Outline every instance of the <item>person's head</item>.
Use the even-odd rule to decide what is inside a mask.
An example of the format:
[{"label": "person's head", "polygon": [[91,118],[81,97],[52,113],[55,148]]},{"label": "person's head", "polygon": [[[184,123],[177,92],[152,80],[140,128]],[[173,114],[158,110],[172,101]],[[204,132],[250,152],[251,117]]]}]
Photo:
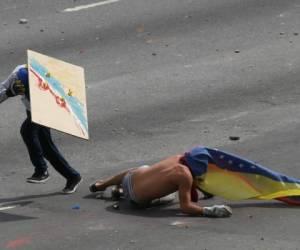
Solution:
[{"label": "person's head", "polygon": [[27,67],[23,66],[25,67],[21,67],[17,72],[18,81],[19,79],[24,86],[25,88],[25,95],[28,99],[29,97],[29,80],[28,71]]},{"label": "person's head", "polygon": [[209,160],[209,155],[207,151],[204,147],[199,146],[194,148],[188,152],[185,153],[184,158],[185,161],[187,165],[191,171],[193,178],[197,178],[202,176],[202,175],[206,173]]}]

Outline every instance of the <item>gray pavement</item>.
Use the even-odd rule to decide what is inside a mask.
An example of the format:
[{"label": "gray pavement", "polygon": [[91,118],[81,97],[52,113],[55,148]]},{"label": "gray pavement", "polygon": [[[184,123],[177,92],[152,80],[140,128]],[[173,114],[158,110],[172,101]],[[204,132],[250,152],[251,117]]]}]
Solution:
[{"label": "gray pavement", "polygon": [[[0,79],[4,79],[15,65],[25,63],[27,48],[85,67],[86,76],[89,120],[91,140],[85,141],[54,131],[53,135],[57,144],[71,164],[82,173],[84,180],[75,194],[67,196],[58,194],[66,182],[50,167],[51,180],[41,185],[28,184],[24,181],[33,171],[18,130],[25,116],[24,108],[18,98],[1,103],[0,134],[1,163],[0,178],[0,206],[14,207],[0,212],[0,249],[166,249],[300,249],[297,229],[299,208],[276,202],[249,201],[239,202],[226,201],[216,198],[200,203],[206,205],[225,203],[233,206],[233,216],[229,219],[215,219],[188,217],[181,214],[177,202],[162,208],[153,208],[145,211],[134,209],[123,202],[118,210],[113,209],[114,202],[98,200],[88,194],[88,186],[95,180],[126,168],[152,163],[172,154],[180,153],[198,144],[225,149],[260,163],[273,169],[295,177],[299,177],[300,117],[299,113],[300,99],[300,3],[296,0],[197,0],[179,1],[175,0],[151,1],[123,0],[109,4],[74,12],[63,12],[67,8],[88,4],[94,1],[72,0],[25,0],[21,1],[1,0],[0,5]],[[240,141],[229,141],[228,136],[240,136]],[[18,24],[21,18],[29,19],[27,24]]]}]

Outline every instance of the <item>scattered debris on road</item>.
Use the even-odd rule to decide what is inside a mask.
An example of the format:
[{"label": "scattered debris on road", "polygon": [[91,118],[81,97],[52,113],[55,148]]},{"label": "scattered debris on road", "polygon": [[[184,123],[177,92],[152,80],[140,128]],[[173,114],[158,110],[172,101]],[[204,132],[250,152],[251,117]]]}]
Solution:
[{"label": "scattered debris on road", "polygon": [[189,225],[187,223],[178,221],[175,221],[170,224],[173,226],[175,226],[181,228],[189,228]]},{"label": "scattered debris on road", "polygon": [[113,205],[113,208],[116,210],[120,209],[119,208],[119,204],[117,203]]},{"label": "scattered debris on road", "polygon": [[229,139],[233,141],[236,141],[240,139],[240,137],[238,136],[229,136]]},{"label": "scattered debris on road", "polygon": [[24,18],[20,18],[22,19],[19,19],[19,24],[27,24],[28,22],[28,20]]}]

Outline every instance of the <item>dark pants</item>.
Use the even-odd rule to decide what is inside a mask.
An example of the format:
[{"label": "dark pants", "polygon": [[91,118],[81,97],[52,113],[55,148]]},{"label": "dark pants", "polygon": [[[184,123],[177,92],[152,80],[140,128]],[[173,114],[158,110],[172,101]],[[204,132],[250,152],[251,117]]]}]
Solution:
[{"label": "dark pants", "polygon": [[21,127],[21,134],[24,141],[27,147],[29,153],[30,159],[35,168],[35,172],[42,173],[47,170],[47,164],[45,160],[46,158],[55,169],[58,172],[67,179],[70,179],[76,176],[79,176],[79,174],[76,170],[72,168],[59,151],[55,145],[51,137],[51,133],[49,128],[43,126],[35,123],[31,121],[31,117],[30,112],[27,112],[27,119],[23,123]]}]

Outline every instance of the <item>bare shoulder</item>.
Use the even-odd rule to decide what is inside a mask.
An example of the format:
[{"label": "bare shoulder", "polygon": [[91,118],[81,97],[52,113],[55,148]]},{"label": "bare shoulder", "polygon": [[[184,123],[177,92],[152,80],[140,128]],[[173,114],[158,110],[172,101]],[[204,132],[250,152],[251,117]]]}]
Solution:
[{"label": "bare shoulder", "polygon": [[192,185],[193,181],[193,178],[191,173],[189,169],[185,166],[180,164],[177,164],[174,168],[173,175],[173,179],[175,186],[176,184],[178,188],[182,188],[185,187],[186,189],[190,189]]},{"label": "bare shoulder", "polygon": [[185,179],[184,180],[190,181],[192,182],[193,181],[193,177],[189,169],[184,165],[180,164],[176,164],[176,166],[174,168],[177,178],[180,178],[181,180]]}]

